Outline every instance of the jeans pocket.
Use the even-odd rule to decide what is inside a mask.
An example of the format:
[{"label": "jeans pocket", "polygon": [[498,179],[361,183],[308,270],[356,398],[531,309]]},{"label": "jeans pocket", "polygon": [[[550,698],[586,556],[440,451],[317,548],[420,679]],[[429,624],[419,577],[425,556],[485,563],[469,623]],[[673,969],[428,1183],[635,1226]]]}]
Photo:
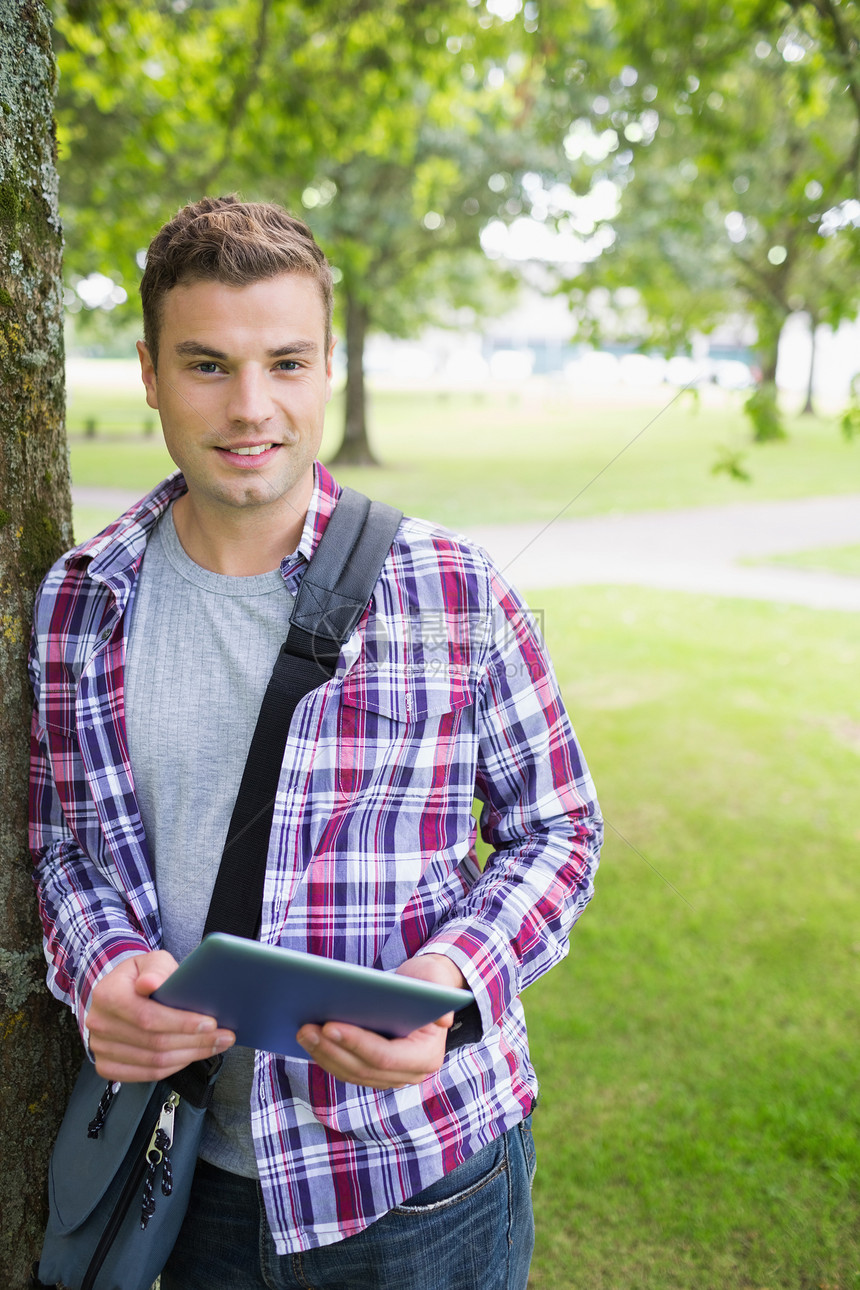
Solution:
[{"label": "jeans pocket", "polygon": [[443,1177],[395,1207],[395,1211],[405,1215],[448,1208],[467,1200],[508,1170],[508,1148],[507,1135],[502,1135]]},{"label": "jeans pocket", "polygon": [[531,1115],[528,1115],[517,1127],[525,1159],[530,1188],[533,1183],[536,1170],[536,1150],[531,1125]]}]

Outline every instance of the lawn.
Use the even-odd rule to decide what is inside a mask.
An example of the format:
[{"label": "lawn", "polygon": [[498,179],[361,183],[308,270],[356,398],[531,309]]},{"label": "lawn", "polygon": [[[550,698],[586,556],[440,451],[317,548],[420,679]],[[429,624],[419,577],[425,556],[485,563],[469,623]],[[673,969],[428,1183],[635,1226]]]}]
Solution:
[{"label": "lawn", "polygon": [[532,1279],[533,1290],[816,1290],[860,1287],[860,1093],[857,1082],[860,946],[857,785],[860,762],[860,638],[856,616],[627,589],[591,589],[535,595],[570,711],[591,764],[609,826],[595,900],[573,936],[571,957],[524,996],[543,1097],[536,1113],[538,1239]]},{"label": "lawn", "polygon": [[[860,445],[845,443],[832,419],[790,418],[790,438],[783,443],[752,447],[739,396],[708,389],[698,402],[688,393],[679,396],[668,387],[642,395],[637,403],[621,390],[598,402],[594,394],[580,395],[572,388],[538,386],[517,392],[453,393],[379,391],[371,396],[372,438],[383,469],[338,471],[339,479],[406,510],[459,528],[514,519],[545,522],[563,510],[568,516],[855,491],[860,477]],[[146,437],[140,429],[149,413],[135,385],[126,393],[76,391],[69,410],[72,476],[75,484],[128,489],[142,494],[173,467],[157,436]],[[752,481],[744,484],[711,470],[725,449],[739,453]],[[322,457],[331,458],[340,440],[341,400],[336,396],[329,413]],[[79,512],[76,531],[82,538],[113,518],[115,507]],[[95,418],[96,438],[83,437],[84,425]]]},{"label": "lawn", "polygon": [[808,569],[855,577],[860,577],[860,545],[818,548],[769,558],[767,561],[757,561],[758,564],[770,564]]}]

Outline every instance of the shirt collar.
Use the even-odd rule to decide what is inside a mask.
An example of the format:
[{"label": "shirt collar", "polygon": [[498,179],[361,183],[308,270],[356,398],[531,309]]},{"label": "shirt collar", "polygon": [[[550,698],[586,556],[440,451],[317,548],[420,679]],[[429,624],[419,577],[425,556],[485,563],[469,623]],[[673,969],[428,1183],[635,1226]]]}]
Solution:
[{"label": "shirt collar", "polygon": [[[176,471],[100,533],[69,552],[65,560],[67,567],[89,561],[89,575],[100,581],[133,565],[142,554],[156,524],[172,502],[187,490],[182,472]],[[311,559],[326,527],[342,490],[332,476],[320,462],[314,462],[314,487],[297,550],[282,563],[283,576],[288,577]]]},{"label": "shirt collar", "polygon": [[168,477],[99,534],[70,551],[65,559],[66,567],[89,562],[89,575],[100,581],[133,565],[142,554],[156,524],[173,500],[187,490],[183,475],[178,470]]},{"label": "shirt collar", "polygon": [[327,469],[319,462],[314,462],[315,482],[302,533],[296,550],[282,565],[283,574],[288,577],[298,566],[299,557],[306,562],[310,561],[334,510],[342,490]]}]

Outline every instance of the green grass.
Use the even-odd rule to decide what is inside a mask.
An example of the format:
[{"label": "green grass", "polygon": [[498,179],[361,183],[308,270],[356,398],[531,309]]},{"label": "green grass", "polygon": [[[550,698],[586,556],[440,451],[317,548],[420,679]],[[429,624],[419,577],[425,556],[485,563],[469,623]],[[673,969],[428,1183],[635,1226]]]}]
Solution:
[{"label": "green grass", "polygon": [[857,787],[860,764],[860,699],[856,685],[860,648],[856,616],[627,589],[536,594],[566,699],[592,768],[609,826],[595,900],[574,934],[570,958],[525,995],[542,1098],[534,1120],[540,1158],[535,1193],[539,1232],[532,1281],[535,1290],[737,1290],[847,1290],[860,1285],[860,1096],[857,1083],[858,973],[860,966]]},{"label": "green grass", "polygon": [[840,547],[828,547],[796,552],[780,556],[774,556],[765,561],[756,561],[757,564],[771,564],[823,571],[847,576],[860,577],[860,544]]},{"label": "green grass", "polygon": [[[833,421],[811,418],[789,419],[790,438],[784,443],[752,447],[738,397],[711,392],[698,404],[686,393],[670,404],[672,390],[660,390],[637,404],[601,403],[572,389],[539,393],[527,389],[521,394],[405,393],[377,392],[371,396],[372,440],[383,469],[338,471],[339,479],[406,510],[466,530],[478,524],[514,520],[547,521],[563,510],[569,516],[856,491],[859,446],[845,442]],[[77,484],[128,489],[143,494],[172,467],[158,438],[145,439],[137,430],[148,411],[136,386],[128,394],[76,392],[70,411],[72,479]],[[742,450],[753,481],[747,485],[711,471],[725,445]],[[322,455],[325,461],[337,450],[342,411],[337,397],[330,408]],[[98,411],[97,439],[81,438],[82,427],[95,406]],[[101,513],[101,524],[114,516],[109,507]],[[87,533],[80,518],[77,532]]]}]

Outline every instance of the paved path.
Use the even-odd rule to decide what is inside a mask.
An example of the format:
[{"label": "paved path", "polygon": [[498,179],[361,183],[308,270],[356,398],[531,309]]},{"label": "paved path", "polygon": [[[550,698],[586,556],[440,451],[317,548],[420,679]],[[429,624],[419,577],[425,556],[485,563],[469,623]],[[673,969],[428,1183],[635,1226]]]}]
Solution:
[{"label": "paved path", "polygon": [[118,516],[141,499],[144,493],[109,487],[83,486],[72,486],[72,498],[75,505],[81,506],[102,508],[113,512]]},{"label": "paved path", "polygon": [[530,589],[565,585],[630,584],[708,594],[779,601],[818,608],[860,611],[860,578],[779,566],[747,567],[738,562],[822,547],[860,544],[860,499],[859,495],[778,501],[555,521],[545,528],[526,524],[480,527],[473,532],[516,583]]},{"label": "paved path", "polygon": [[[544,527],[537,523],[479,526],[468,533],[482,543],[516,584],[530,590],[558,586],[622,584],[782,602],[817,608],[860,612],[860,578],[778,566],[748,567],[739,562],[744,559],[756,559],[821,547],[860,544],[860,495],[736,504],[725,506],[558,520]],[[115,489],[75,488],[74,497],[79,505],[106,506],[119,512],[137,500],[136,495]]]}]

